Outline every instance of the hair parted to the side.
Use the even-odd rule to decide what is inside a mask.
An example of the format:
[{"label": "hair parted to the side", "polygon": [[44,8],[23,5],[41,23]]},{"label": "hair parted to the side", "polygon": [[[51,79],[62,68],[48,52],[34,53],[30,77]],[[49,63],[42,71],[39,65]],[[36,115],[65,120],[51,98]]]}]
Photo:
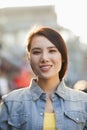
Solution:
[{"label": "hair parted to the side", "polygon": [[62,37],[59,33],[59,32],[49,27],[45,26],[35,26],[30,30],[27,40],[27,47],[26,45],[27,49],[27,53],[31,52],[30,51],[31,45],[32,40],[34,36],[42,36],[46,37],[49,41],[55,45],[61,54],[62,58],[62,65],[61,69],[59,73],[59,77],[61,81],[64,77],[66,73],[68,66],[68,55],[67,48],[65,42]]}]

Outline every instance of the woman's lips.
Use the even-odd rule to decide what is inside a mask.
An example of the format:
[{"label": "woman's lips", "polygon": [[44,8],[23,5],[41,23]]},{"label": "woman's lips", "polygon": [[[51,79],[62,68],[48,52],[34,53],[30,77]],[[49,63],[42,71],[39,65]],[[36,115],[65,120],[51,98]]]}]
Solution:
[{"label": "woman's lips", "polygon": [[41,67],[40,65],[40,70],[45,72],[49,71],[52,66],[50,65],[42,65]]}]

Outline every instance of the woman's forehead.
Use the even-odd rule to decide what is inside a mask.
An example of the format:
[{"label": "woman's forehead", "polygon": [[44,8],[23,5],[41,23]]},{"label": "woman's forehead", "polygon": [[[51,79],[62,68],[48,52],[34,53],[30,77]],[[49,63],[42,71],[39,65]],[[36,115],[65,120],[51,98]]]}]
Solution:
[{"label": "woman's forehead", "polygon": [[45,47],[43,46],[51,47],[55,47],[55,45],[44,36],[35,36],[32,38],[31,45],[32,46],[42,46]]}]

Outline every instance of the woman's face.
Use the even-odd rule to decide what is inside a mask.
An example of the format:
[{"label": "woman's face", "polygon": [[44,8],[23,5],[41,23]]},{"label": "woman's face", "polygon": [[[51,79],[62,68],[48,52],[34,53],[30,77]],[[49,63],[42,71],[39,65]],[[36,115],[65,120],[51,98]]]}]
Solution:
[{"label": "woman's face", "polygon": [[34,36],[31,43],[30,54],[30,63],[34,73],[39,77],[37,78],[50,79],[48,78],[52,78],[54,77],[55,79],[56,75],[58,78],[59,74],[58,76],[60,70],[61,70],[62,61],[61,54],[55,46],[55,45],[50,42],[46,37],[42,36]]}]

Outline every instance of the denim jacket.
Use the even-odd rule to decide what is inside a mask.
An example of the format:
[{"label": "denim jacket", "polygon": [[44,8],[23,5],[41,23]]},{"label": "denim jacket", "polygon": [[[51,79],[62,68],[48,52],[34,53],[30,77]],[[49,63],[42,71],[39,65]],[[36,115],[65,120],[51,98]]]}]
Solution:
[{"label": "denim jacket", "polygon": [[[3,103],[1,104],[0,117],[0,130],[43,130],[44,116],[46,101],[46,93],[43,92],[43,91],[37,84],[33,79],[30,86],[26,88],[18,89],[20,90],[15,90],[8,95],[7,97],[3,98]],[[79,91],[76,91],[65,86],[64,82],[62,81],[55,92],[51,95],[51,98],[54,110],[56,117],[56,129],[59,130],[87,130],[87,94]]]}]

